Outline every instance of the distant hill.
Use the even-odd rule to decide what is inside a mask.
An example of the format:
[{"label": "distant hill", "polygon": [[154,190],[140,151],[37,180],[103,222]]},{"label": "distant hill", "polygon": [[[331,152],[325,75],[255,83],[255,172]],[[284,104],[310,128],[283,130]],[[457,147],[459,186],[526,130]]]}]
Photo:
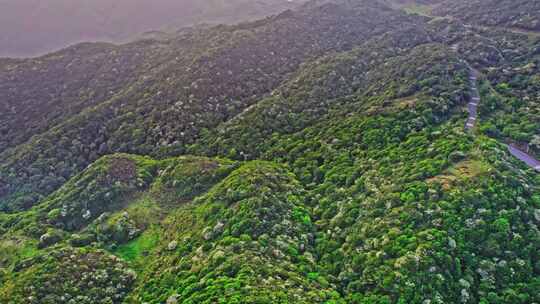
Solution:
[{"label": "distant hill", "polygon": [[458,1],[445,1],[444,4],[435,9],[435,13],[439,15],[444,15],[451,16],[455,18],[469,23],[490,26],[508,27],[536,31],[540,30],[540,1],[527,1],[521,0],[517,1],[511,0],[460,0]]},{"label": "distant hill", "polygon": [[105,41],[112,42],[125,41],[146,31],[165,29],[174,29],[199,23],[237,23],[243,21],[256,19],[294,7],[299,0],[228,0],[156,0],[152,1],[136,0],[97,0],[87,1],[53,0],[44,1],[34,0],[1,0],[0,5],[0,57],[22,57],[35,56],[59,49],[78,42],[87,41]]}]

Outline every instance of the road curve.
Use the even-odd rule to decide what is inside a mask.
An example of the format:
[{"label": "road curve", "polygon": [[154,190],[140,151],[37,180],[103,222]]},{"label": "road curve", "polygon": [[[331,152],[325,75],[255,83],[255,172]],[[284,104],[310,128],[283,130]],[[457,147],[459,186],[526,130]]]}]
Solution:
[{"label": "road curve", "polygon": [[[469,116],[467,120],[464,128],[468,131],[472,130],[476,125],[478,117],[478,106],[481,100],[480,94],[479,94],[477,81],[480,74],[475,70],[467,63],[470,72],[469,76],[469,80],[471,88],[471,97],[469,102],[467,106],[468,108]],[[540,161],[536,159],[532,156],[525,152],[521,150],[516,146],[511,144],[506,146],[510,154],[527,164],[531,168],[539,172],[540,172]]]},{"label": "road curve", "polygon": [[508,147],[508,151],[514,156],[524,162],[530,167],[534,169],[539,172],[540,172],[540,161],[535,159],[530,155],[511,144],[506,147]]}]

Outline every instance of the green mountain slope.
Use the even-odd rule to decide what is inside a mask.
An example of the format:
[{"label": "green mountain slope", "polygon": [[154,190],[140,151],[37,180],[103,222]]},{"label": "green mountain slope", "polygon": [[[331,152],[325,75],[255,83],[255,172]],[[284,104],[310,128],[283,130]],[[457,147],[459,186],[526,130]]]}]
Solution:
[{"label": "green mountain slope", "polygon": [[[540,39],[535,36],[485,24],[480,26],[454,19],[412,14],[409,6],[391,6],[370,1],[312,1],[296,11],[246,25],[188,30],[172,40],[145,40],[147,61],[140,64],[110,98],[81,101],[82,113],[73,112],[61,105],[70,103],[70,98],[50,100],[65,117],[34,133],[19,135],[30,138],[22,144],[12,144],[0,154],[0,204],[6,212],[0,213],[0,303],[281,303],[370,304],[403,303],[540,303],[540,174],[508,153],[507,142],[527,147],[532,158],[539,155],[538,71]],[[476,127],[466,132],[467,110],[477,83],[480,96]],[[471,81],[471,68],[478,73],[478,81]],[[3,60],[4,67],[23,62]]]},{"label": "green mountain slope", "polygon": [[[193,142],[204,129],[211,129],[221,122],[229,119],[273,90],[305,60],[326,53],[350,48],[355,44],[409,22],[414,22],[414,18],[366,3],[366,6],[350,9],[341,6],[329,5],[295,13],[288,13],[252,24],[189,32],[167,42],[157,42],[149,46],[153,61],[144,61],[145,71],[109,99],[101,101],[97,106],[87,108],[77,115],[62,114],[67,105],[60,101],[58,115],[67,119],[36,137],[3,152],[0,156],[2,162],[0,196],[2,207],[7,210],[20,209],[34,204],[39,198],[57,188],[68,178],[102,155],[112,152],[127,152],[160,156],[184,152],[186,144]],[[15,128],[20,135],[12,135],[28,138],[26,128]],[[14,104],[18,104],[25,96],[14,96]]]},{"label": "green mountain slope", "polygon": [[536,1],[528,1],[524,0],[516,1],[486,1],[477,0],[473,1],[446,1],[435,10],[436,14],[447,15],[469,23],[490,26],[495,26],[508,27],[529,30],[540,30],[540,17],[538,13],[540,10],[540,4]]}]

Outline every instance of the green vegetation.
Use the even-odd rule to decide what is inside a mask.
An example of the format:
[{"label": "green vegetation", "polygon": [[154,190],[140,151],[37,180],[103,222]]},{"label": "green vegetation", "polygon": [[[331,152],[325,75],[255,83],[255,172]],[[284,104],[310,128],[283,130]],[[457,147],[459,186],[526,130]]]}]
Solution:
[{"label": "green vegetation", "polygon": [[[374,1],[360,1],[310,2],[297,11],[242,25],[182,31],[171,41],[146,41],[149,59],[143,63],[145,74],[105,101],[97,101],[77,115],[60,106],[60,112],[70,117],[43,131],[20,130],[19,138],[34,136],[23,144],[11,141],[0,157],[0,254],[0,303],[322,303],[326,304],[443,303],[527,304],[540,302],[540,196],[540,175],[507,153],[504,141],[530,146],[530,154],[539,154],[538,43],[525,35],[490,27],[468,27],[460,20],[411,15]],[[470,99],[469,62],[480,73],[479,131],[465,133],[466,106]],[[22,63],[6,61],[3,74],[23,70]],[[24,97],[15,92],[10,102]],[[117,48],[140,47],[141,42]]]},{"label": "green vegetation", "polygon": [[[18,268],[15,284],[4,284],[0,296],[3,303],[59,303],[63,302],[82,303],[119,303],[129,290],[136,277],[135,273],[123,268],[123,263],[101,251],[91,250],[82,250],[62,249],[28,262]],[[83,289],[85,295],[77,295]]]},{"label": "green vegetation", "polygon": [[128,262],[132,262],[136,261],[153,249],[157,245],[159,238],[159,231],[150,228],[135,239],[125,244],[120,245],[114,250],[114,254],[118,256],[124,260]]},{"label": "green vegetation", "polygon": [[519,0],[456,0],[452,1],[444,1],[442,5],[438,5],[435,11],[436,14],[444,15],[448,15],[468,23],[473,24],[489,26],[497,26],[537,31],[540,30],[540,17],[537,13],[540,9],[540,5],[537,1]]},{"label": "green vegetation", "polygon": [[424,16],[431,16],[432,11],[432,7],[428,5],[410,4],[402,8],[404,10],[408,13],[411,14],[416,14]]}]

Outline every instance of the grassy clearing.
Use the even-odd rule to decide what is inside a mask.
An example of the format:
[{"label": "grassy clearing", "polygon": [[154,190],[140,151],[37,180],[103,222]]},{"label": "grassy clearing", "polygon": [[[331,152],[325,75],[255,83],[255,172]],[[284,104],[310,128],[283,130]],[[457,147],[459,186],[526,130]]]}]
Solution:
[{"label": "grassy clearing", "polygon": [[409,14],[413,14],[430,17],[432,16],[432,7],[427,5],[413,4],[408,4],[402,8],[405,12]]},{"label": "grassy clearing", "polygon": [[428,180],[428,182],[436,182],[441,184],[443,189],[451,189],[453,185],[457,182],[467,180],[479,176],[483,174],[489,170],[489,165],[481,161],[477,160],[472,160],[468,159],[460,162],[449,168],[444,172],[440,175],[434,177]]},{"label": "grassy clearing", "polygon": [[22,260],[36,256],[38,252],[37,246],[35,241],[31,241],[24,239],[12,238],[0,240],[0,268],[5,267],[10,267],[14,261],[18,260]]},{"label": "grassy clearing", "polygon": [[127,243],[117,247],[112,253],[128,262],[138,262],[148,254],[158,244],[160,237],[159,230],[157,227],[153,226],[146,231],[135,239]]},{"label": "grassy clearing", "polygon": [[460,162],[453,167],[449,169],[449,172],[461,179],[466,179],[475,177],[481,175],[486,172],[490,168],[487,164],[481,161],[475,160],[468,160]]}]

